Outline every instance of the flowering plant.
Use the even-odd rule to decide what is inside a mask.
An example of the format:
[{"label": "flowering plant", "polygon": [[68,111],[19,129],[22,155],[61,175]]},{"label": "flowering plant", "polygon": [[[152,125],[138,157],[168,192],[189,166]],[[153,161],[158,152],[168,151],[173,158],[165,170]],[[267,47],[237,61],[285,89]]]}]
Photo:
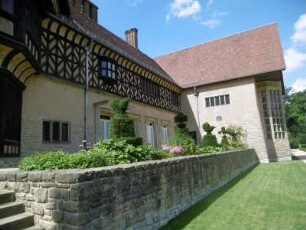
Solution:
[{"label": "flowering plant", "polygon": [[169,145],[162,145],[162,150],[163,150],[170,153],[177,155],[182,154],[184,151],[184,149],[182,145],[171,146]]}]

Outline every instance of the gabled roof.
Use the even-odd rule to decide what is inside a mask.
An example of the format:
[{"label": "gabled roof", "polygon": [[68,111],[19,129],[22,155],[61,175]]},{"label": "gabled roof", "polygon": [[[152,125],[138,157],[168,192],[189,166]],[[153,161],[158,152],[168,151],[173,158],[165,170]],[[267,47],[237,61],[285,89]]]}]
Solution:
[{"label": "gabled roof", "polygon": [[168,81],[176,85],[172,78],[151,58],[142,52],[114,34],[96,22],[92,19],[84,15],[75,7],[73,5],[70,0],[69,1],[71,14],[73,19],[76,24],[86,31],[91,33],[94,37],[101,41],[111,49],[127,58],[150,71],[158,75]]},{"label": "gabled roof", "polygon": [[283,70],[286,68],[276,23],[253,29],[244,32],[208,42],[189,48],[162,56],[155,58],[156,61],[181,87],[186,88],[230,80],[274,71]]}]

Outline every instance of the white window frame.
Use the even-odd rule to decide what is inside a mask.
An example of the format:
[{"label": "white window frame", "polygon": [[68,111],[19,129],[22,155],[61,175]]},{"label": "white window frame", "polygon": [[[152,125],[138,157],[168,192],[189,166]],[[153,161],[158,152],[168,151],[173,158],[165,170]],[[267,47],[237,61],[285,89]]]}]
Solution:
[{"label": "white window frame", "polygon": [[157,146],[155,128],[155,123],[153,122],[147,122],[146,126],[147,136],[147,143],[153,147],[156,147]]}]

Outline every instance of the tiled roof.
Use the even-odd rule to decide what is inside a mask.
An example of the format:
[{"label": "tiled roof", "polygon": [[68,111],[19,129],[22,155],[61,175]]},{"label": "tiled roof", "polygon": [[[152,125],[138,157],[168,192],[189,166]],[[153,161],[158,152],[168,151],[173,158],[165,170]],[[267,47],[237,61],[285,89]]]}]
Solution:
[{"label": "tiled roof", "polygon": [[155,58],[157,62],[181,87],[186,88],[230,80],[279,70],[283,70],[286,68],[276,23],[261,27],[252,29],[248,31],[222,38],[179,51]]},{"label": "tiled roof", "polygon": [[72,17],[76,24],[86,31],[91,33],[97,40],[101,41],[111,49],[117,52],[127,58],[159,76],[172,83],[175,84],[171,77],[151,58],[142,52],[138,49],[134,47],[105,28],[98,24],[92,19],[82,14],[78,8],[74,7],[70,0],[69,0]]}]

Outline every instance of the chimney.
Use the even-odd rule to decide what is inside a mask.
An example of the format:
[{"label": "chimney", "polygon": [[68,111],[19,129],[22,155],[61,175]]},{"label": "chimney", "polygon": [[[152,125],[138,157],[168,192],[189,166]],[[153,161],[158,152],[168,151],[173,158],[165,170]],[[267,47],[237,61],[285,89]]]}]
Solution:
[{"label": "chimney", "polygon": [[126,42],[133,46],[133,47],[138,48],[138,30],[135,28],[131,28],[131,29],[126,31],[125,33],[126,37]]}]

